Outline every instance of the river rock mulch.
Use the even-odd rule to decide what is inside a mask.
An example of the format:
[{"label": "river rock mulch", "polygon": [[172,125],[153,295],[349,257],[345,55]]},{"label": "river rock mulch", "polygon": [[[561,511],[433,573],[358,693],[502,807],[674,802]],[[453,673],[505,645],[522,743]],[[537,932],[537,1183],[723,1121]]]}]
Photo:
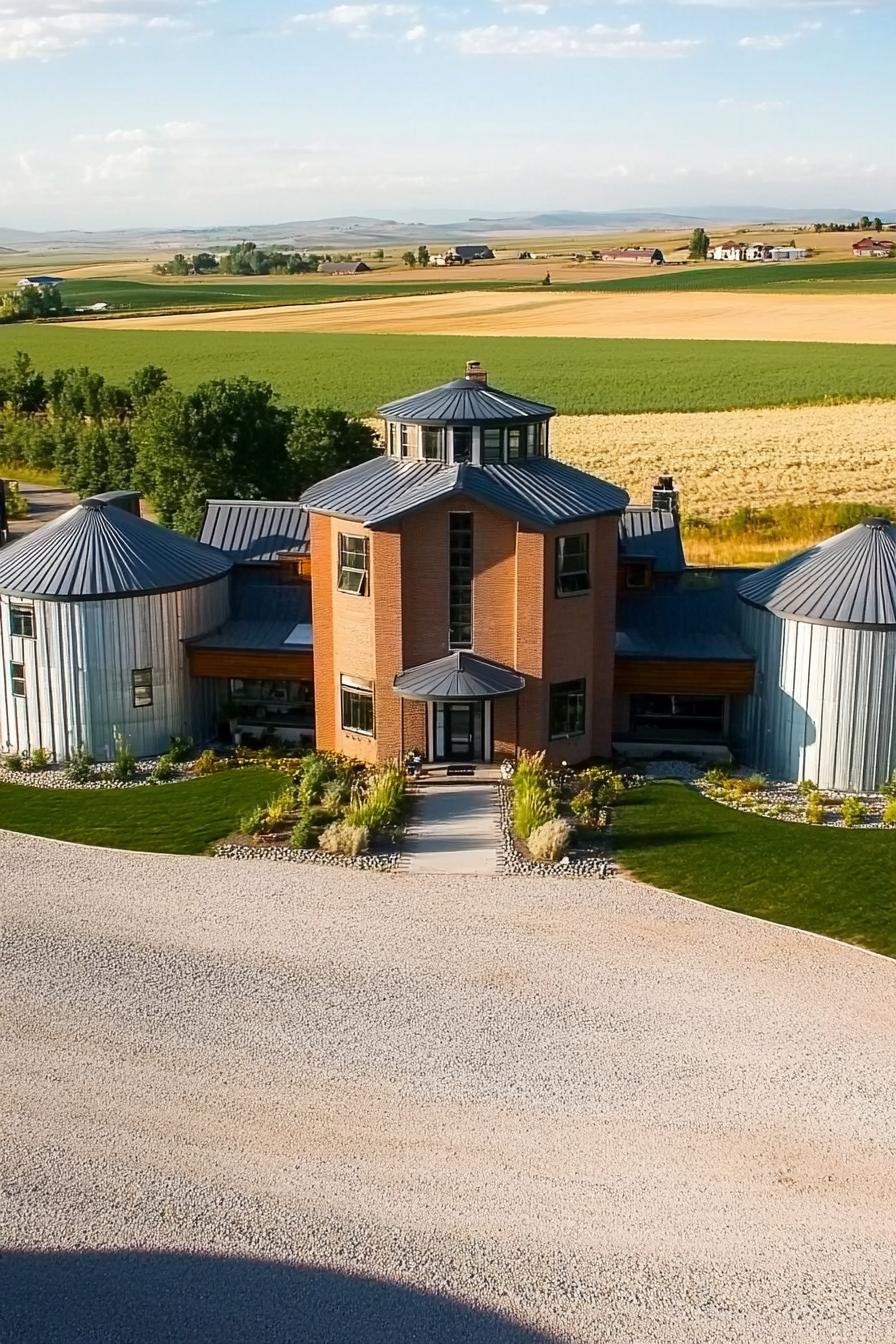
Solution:
[{"label": "river rock mulch", "polygon": [[308,864],[330,867],[390,873],[398,871],[402,852],[397,846],[393,849],[377,851],[353,857],[333,854],[317,849],[299,849],[286,844],[253,844],[243,841],[221,843],[213,850],[213,857],[241,861],[262,860]]},{"label": "river rock mulch", "polygon": [[557,863],[538,862],[523,852],[512,828],[512,789],[508,783],[501,783],[497,788],[501,843],[498,860],[498,872],[508,876],[559,876],[608,878],[616,875],[617,868],[610,858],[609,841],[584,847],[574,847],[566,858]]},{"label": "river rock mulch", "polygon": [[129,789],[159,784],[180,782],[194,777],[191,761],[174,765],[174,774],[167,781],[159,781],[151,778],[159,757],[138,760],[135,775],[129,780],[117,780],[112,777],[113,763],[106,762],[93,764],[91,778],[83,783],[68,778],[65,765],[52,765],[39,769],[14,770],[0,765],[0,782],[22,785],[30,787],[64,790],[112,790]]},{"label": "river rock mulch", "polygon": [[[734,810],[751,813],[782,821],[809,825],[806,814],[806,798],[793,783],[769,780],[761,789],[740,797],[732,797],[711,780],[701,777],[691,782],[703,795]],[[852,794],[830,790],[819,790],[824,802],[824,808],[822,825],[826,827],[845,828],[841,812],[843,801],[850,796],[859,797],[866,809],[865,819],[849,829],[885,829],[883,822],[883,811],[888,800],[881,794]],[[734,771],[734,777],[749,777],[751,771]]]}]

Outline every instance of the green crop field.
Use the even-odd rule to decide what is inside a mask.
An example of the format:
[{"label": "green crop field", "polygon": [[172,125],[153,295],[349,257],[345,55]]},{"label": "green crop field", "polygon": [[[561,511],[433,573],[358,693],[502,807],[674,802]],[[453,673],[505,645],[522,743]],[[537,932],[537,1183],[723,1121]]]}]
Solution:
[{"label": "green crop field", "polygon": [[782,290],[788,293],[896,293],[896,260],[870,259],[832,262],[755,263],[733,266],[709,262],[702,264],[653,269],[650,273],[639,276],[583,283],[579,288],[598,291],[612,290],[626,292],[661,291],[689,291]]},{"label": "green crop field", "polygon": [[389,400],[461,375],[466,358],[481,359],[495,384],[549,402],[566,414],[713,410],[896,397],[896,346],[875,346],[760,342],[501,337],[484,338],[401,335],[139,331],[80,326],[22,324],[0,327],[0,365],[8,363],[17,350],[27,351],[42,370],[85,364],[120,382],[150,362],[165,367],[175,385],[187,388],[211,378],[245,375],[270,382],[289,402],[339,406],[361,415]]}]

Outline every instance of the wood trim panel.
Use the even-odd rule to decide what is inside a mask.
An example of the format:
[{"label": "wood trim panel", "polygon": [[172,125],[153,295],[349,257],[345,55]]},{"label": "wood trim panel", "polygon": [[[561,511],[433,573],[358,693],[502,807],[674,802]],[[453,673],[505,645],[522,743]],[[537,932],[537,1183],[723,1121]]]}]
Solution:
[{"label": "wood trim panel", "polygon": [[220,678],[235,678],[313,681],[314,677],[313,653],[291,650],[287,652],[240,650],[229,650],[209,648],[190,648],[188,652],[190,673],[193,677]]},{"label": "wood trim panel", "polygon": [[615,685],[617,690],[628,692],[650,692],[671,694],[745,695],[752,693],[754,685],[755,665],[754,661],[704,661],[629,659],[616,659]]}]

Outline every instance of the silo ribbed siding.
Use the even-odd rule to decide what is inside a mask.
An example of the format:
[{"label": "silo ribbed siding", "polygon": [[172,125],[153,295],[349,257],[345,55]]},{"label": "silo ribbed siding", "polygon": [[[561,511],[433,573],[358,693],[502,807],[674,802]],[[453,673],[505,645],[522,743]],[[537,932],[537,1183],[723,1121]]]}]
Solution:
[{"label": "silo ribbed siding", "polygon": [[[128,741],[136,756],[151,756],[166,750],[173,733],[203,738],[209,735],[211,709],[195,683],[191,683],[183,641],[210,632],[229,617],[229,577],[224,577],[196,587],[166,592],[81,601],[50,601],[4,594],[0,598],[0,645],[2,649],[3,692],[2,707],[4,745],[25,753],[44,746],[60,761],[82,746],[98,760],[112,759],[116,730]],[[9,606],[23,604],[34,610],[34,640],[11,635]],[[137,708],[133,702],[132,671],[152,667],[153,704]],[[10,663],[25,665],[25,697],[13,696]]]},{"label": "silo ribbed siding", "polygon": [[872,792],[896,770],[896,629],[864,629],[788,620],[763,609],[743,604],[741,610],[743,640],[757,654],[757,689],[747,709],[744,730],[746,755],[756,767],[774,778],[794,780],[812,779],[823,789]]}]

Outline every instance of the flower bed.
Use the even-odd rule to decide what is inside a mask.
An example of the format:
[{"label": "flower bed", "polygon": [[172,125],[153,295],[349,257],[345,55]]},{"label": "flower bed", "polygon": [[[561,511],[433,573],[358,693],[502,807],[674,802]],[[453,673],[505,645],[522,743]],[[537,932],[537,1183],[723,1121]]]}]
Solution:
[{"label": "flower bed", "polygon": [[798,784],[768,780],[765,776],[741,771],[727,771],[715,768],[693,782],[703,795],[733,809],[787,822],[851,829],[890,829],[896,827],[896,778],[886,785],[880,793],[859,795],[829,790],[819,790],[811,780]]}]

